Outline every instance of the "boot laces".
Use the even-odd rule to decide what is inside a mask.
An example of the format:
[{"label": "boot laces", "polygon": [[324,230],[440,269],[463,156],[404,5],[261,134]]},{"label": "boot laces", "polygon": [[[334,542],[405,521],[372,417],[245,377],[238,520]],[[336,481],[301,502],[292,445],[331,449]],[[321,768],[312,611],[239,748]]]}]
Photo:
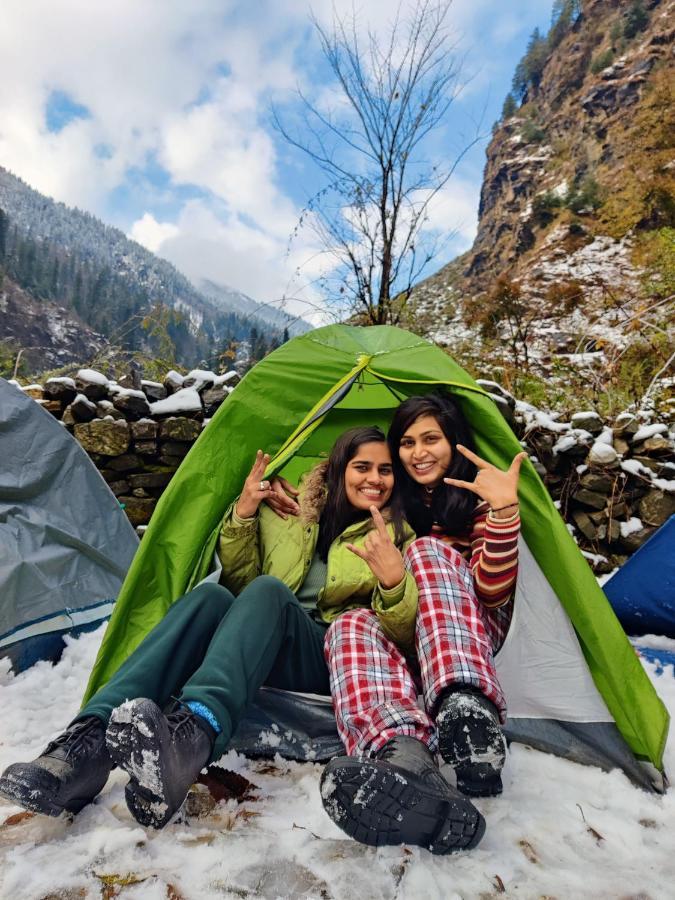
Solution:
[{"label": "boot laces", "polygon": [[182,739],[188,737],[192,737],[199,726],[196,715],[188,706],[177,701],[177,707],[167,714],[167,720],[172,738],[177,739]]},{"label": "boot laces", "polygon": [[90,719],[77,722],[47,745],[43,755],[48,755],[58,748],[63,748],[65,751],[63,759],[67,759],[85,754],[100,745],[103,728],[102,723],[96,717]]}]

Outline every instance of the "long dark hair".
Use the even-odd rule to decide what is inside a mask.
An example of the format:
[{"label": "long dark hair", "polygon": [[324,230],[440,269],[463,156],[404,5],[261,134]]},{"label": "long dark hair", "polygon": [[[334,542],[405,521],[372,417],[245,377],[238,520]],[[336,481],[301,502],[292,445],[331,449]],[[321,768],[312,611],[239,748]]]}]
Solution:
[{"label": "long dark hair", "polygon": [[463,535],[470,530],[477,501],[475,495],[466,490],[441,483],[433,492],[429,506],[424,501],[429,499],[425,494],[424,487],[416,482],[406,471],[401,462],[399,453],[401,440],[407,429],[421,416],[433,416],[452,448],[451,461],[445,476],[461,480],[473,481],[477,471],[476,466],[455,449],[458,442],[471,450],[476,450],[469,425],[456,403],[447,395],[439,391],[427,395],[411,397],[400,404],[395,413],[387,437],[393,462],[397,489],[392,510],[399,515],[403,514],[419,537],[429,534],[434,523],[438,523],[452,535]]},{"label": "long dark hair", "polygon": [[[319,521],[319,534],[317,549],[321,558],[326,562],[330,545],[347,527],[360,519],[370,519],[370,512],[355,509],[348,500],[345,489],[345,472],[348,464],[356,455],[360,446],[367,443],[386,443],[385,435],[379,427],[358,427],[347,430],[336,441],[330,454],[327,466],[325,483],[327,492],[327,500]],[[392,516],[397,541],[403,541],[403,518],[400,511]]]}]

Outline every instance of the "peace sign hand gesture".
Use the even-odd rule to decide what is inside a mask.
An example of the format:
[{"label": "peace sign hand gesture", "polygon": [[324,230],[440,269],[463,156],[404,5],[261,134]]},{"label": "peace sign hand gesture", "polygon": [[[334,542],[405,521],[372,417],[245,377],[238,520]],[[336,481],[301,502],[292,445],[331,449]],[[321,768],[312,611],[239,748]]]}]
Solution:
[{"label": "peace sign hand gesture", "polygon": [[241,518],[250,518],[255,515],[261,502],[272,494],[270,482],[264,479],[265,470],[270,460],[270,456],[259,449],[251,470],[244,483],[240,497],[235,508],[236,514]]},{"label": "peace sign hand gesture", "polygon": [[402,555],[391,539],[380,511],[373,505],[370,510],[375,528],[366,537],[363,549],[351,543],[346,545],[349,550],[366,562],[382,587],[386,589],[393,588],[401,582],[405,574],[405,570]]},{"label": "peace sign hand gesture", "polygon": [[[524,451],[517,454],[506,472],[499,469],[463,446],[458,444],[456,449],[477,466],[478,472],[474,481],[470,482],[449,478],[444,478],[445,483],[471,491],[490,505],[493,510],[499,510],[503,507],[515,507],[518,503],[517,489],[521,465],[528,454]],[[512,514],[513,510],[505,510],[506,515]]]}]

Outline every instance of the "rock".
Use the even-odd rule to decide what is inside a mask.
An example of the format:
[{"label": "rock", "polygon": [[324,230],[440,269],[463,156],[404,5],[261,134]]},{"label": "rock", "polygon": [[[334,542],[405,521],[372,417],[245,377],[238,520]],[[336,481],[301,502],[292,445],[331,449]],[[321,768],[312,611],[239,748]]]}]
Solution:
[{"label": "rock", "polygon": [[489,380],[481,379],[477,379],[477,384],[489,394],[499,396],[506,400],[511,408],[515,410],[516,401],[513,395],[496,382]]},{"label": "rock", "polygon": [[213,386],[217,378],[214,372],[196,369],[189,372],[183,379],[183,388],[192,388],[200,392]]},{"label": "rock", "polygon": [[608,495],[614,490],[615,480],[610,474],[595,472],[586,472],[581,477],[579,481],[579,486],[584,489]]},{"label": "rock", "polygon": [[596,509],[604,509],[607,502],[607,495],[582,488],[579,489],[572,495],[574,500],[586,506],[589,506]]},{"label": "rock", "polygon": [[141,488],[134,488],[131,493],[134,497],[141,498],[148,498],[152,496],[145,489]]},{"label": "rock", "polygon": [[163,385],[166,391],[167,396],[174,393],[182,388],[184,379],[179,373],[171,369],[167,374],[164,379]]},{"label": "rock", "polygon": [[158,425],[155,421],[145,418],[132,422],[130,426],[132,437],[135,441],[142,440],[155,440],[158,433]]},{"label": "rock", "polygon": [[182,388],[174,394],[163,400],[153,403],[151,407],[151,412],[153,416],[161,417],[182,416],[188,416],[191,418],[203,418],[203,409],[200,394],[193,388]]},{"label": "rock", "polygon": [[116,420],[126,420],[124,414],[115,408],[113,404],[110,400],[105,399],[98,401],[96,404],[98,418],[105,418],[109,416]]},{"label": "rock", "polygon": [[168,440],[184,442],[187,441],[195,441],[201,432],[201,424],[194,420],[183,417],[172,417],[161,422],[159,428],[159,436],[161,440]]},{"label": "rock", "polygon": [[659,526],[665,523],[669,517],[675,513],[675,493],[652,489],[643,497],[639,504],[639,518],[648,525]]},{"label": "rock", "polygon": [[109,381],[103,374],[95,370],[89,369],[80,369],[77,373],[75,379],[75,385],[78,391],[86,396],[89,400],[96,401],[107,398],[108,394]]},{"label": "rock", "polygon": [[167,388],[163,385],[157,382],[143,380],[141,383],[141,388],[149,402],[155,402],[167,398]]},{"label": "rock", "polygon": [[576,526],[583,535],[590,541],[596,541],[598,534],[598,529],[587,513],[581,510],[576,510],[572,512],[573,520]]},{"label": "rock", "polygon": [[161,453],[158,457],[159,462],[166,466],[166,467],[173,468],[174,472],[179,467],[182,461],[183,457],[173,456]]},{"label": "rock", "polygon": [[61,417],[61,420],[63,424],[70,428],[77,422],[71,410],[69,405],[64,411]]},{"label": "rock", "polygon": [[191,450],[191,444],[184,442],[172,441],[168,441],[162,444],[162,452],[166,455],[178,457],[182,459]]},{"label": "rock", "polygon": [[130,489],[129,483],[125,480],[117,480],[115,481],[108,482],[108,485],[111,491],[118,497],[127,493]]},{"label": "rock", "polygon": [[134,526],[147,524],[149,522],[157,502],[156,498],[139,498],[132,495],[123,495],[118,498],[120,502],[124,505],[126,515]]},{"label": "rock", "polygon": [[44,409],[58,419],[61,417],[62,409],[62,402],[55,400],[36,400],[36,402]]},{"label": "rock", "polygon": [[665,456],[673,453],[673,446],[667,436],[661,434],[657,434],[643,441],[640,447],[634,445],[633,449],[639,453],[644,453],[653,456]]},{"label": "rock", "polygon": [[42,385],[36,384],[30,384],[32,385],[23,386],[22,389],[25,394],[35,400],[45,399],[44,394],[44,389]]},{"label": "rock", "polygon": [[613,429],[615,435],[620,435],[624,437],[631,437],[636,434],[640,426],[639,422],[633,413],[622,413],[616,418]]},{"label": "rock", "polygon": [[68,408],[76,422],[89,422],[97,417],[97,408],[96,404],[86,398],[85,394],[78,394]]},{"label": "rock", "polygon": [[588,431],[594,436],[599,434],[603,431],[604,424],[600,416],[593,411],[576,412],[571,419],[571,426],[575,429],[582,429]]},{"label": "rock", "polygon": [[172,477],[172,473],[143,473],[139,474],[131,474],[128,479],[133,489],[140,488],[151,488],[165,487],[170,481]]},{"label": "rock", "polygon": [[129,418],[137,419],[145,417],[150,414],[150,407],[146,395],[141,391],[124,390],[115,392],[113,396],[113,406],[122,412]]},{"label": "rock", "polygon": [[231,390],[225,385],[217,385],[207,389],[201,395],[205,411],[207,416],[212,416],[217,410],[229,394]]},{"label": "rock", "polygon": [[644,527],[638,531],[632,532],[625,536],[620,536],[619,540],[619,544],[623,549],[632,554],[640,548],[651,536],[657,529],[653,527]]},{"label": "rock", "polygon": [[130,431],[128,423],[124,421],[113,421],[98,419],[91,422],[74,425],[74,436],[86,451],[111,456],[119,456],[127,451],[130,441]]},{"label": "rock", "polygon": [[619,522],[613,519],[611,519],[597,527],[597,539],[601,541],[605,541],[609,544],[615,542],[620,539],[621,535]]},{"label": "rock", "polygon": [[125,453],[107,461],[107,467],[117,472],[127,472],[142,468],[142,461],[138,455],[131,453]]},{"label": "rock", "polygon": [[663,469],[663,462],[648,456],[634,455],[632,458],[643,466],[656,474],[657,474]]},{"label": "rock", "polygon": [[58,400],[65,404],[70,403],[75,397],[77,393],[75,382],[72,378],[64,377],[62,378],[52,378],[47,380],[44,386],[44,398],[48,400]]},{"label": "rock", "polygon": [[153,440],[149,440],[145,441],[135,441],[133,448],[135,452],[143,456],[150,456],[155,455],[158,451],[158,443]]},{"label": "rock", "polygon": [[628,453],[630,446],[622,437],[614,437],[613,442],[613,446],[617,454],[624,455]]},{"label": "rock", "polygon": [[490,394],[490,397],[507,423],[511,426],[515,425],[514,409],[504,397],[496,394]]},{"label": "rock", "polygon": [[586,460],[589,466],[604,467],[618,464],[618,455],[614,447],[606,443],[597,442],[592,445]]}]

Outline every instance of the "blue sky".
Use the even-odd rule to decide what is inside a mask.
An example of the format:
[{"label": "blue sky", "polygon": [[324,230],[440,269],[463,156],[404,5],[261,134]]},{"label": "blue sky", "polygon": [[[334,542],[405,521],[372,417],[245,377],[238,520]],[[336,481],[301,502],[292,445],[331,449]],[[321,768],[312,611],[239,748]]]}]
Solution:
[{"label": "blue sky", "polygon": [[[271,125],[270,104],[292,112],[297,85],[320,103],[331,93],[306,0],[246,4],[224,0],[102,0],[61,0],[57,5],[38,0],[6,0],[0,34],[0,57],[13,77],[0,82],[0,163],[43,193],[96,214],[170,260],[195,281],[203,276],[315,319],[323,301],[314,284],[326,262],[318,253],[314,235],[304,232],[289,245],[289,238],[309,194],[320,185],[317,174],[300,154],[284,144]],[[426,152],[437,162],[452,160],[480,130],[486,136],[499,113],[515,66],[534,27],[548,27],[551,4],[545,0],[454,0],[448,18],[467,84],[453,104],[444,128],[436,133]],[[432,212],[432,227],[449,238],[432,271],[469,247],[474,235],[486,140],[482,141],[465,156]],[[363,0],[357,6],[338,0],[334,5],[339,16],[356,9],[360,28],[386,34],[394,7],[384,0]],[[333,3],[315,0],[310,7],[321,24],[330,25]]]}]

